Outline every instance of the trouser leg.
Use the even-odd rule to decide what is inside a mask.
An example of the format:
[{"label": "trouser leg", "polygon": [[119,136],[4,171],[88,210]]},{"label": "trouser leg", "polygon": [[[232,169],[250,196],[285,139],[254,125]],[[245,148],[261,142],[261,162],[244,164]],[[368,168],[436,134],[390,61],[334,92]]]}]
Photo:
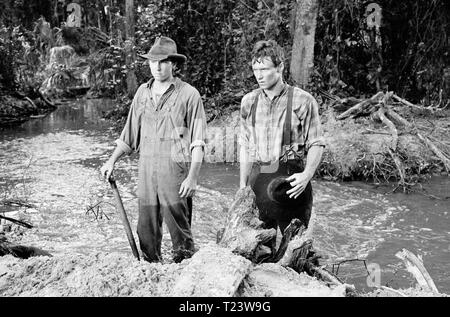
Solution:
[{"label": "trouser leg", "polygon": [[311,217],[313,201],[312,199],[312,195],[311,194],[311,199],[295,213],[292,215],[290,219],[279,219],[277,220],[278,226],[282,234],[286,228],[290,223],[292,219],[299,219],[306,228],[308,228],[309,222]]},{"label": "trouser leg", "polygon": [[162,260],[161,253],[162,227],[162,223],[163,219],[160,208],[157,204],[149,205],[151,204],[146,204],[145,200],[139,198],[139,215],[137,228],[137,232],[140,246],[144,259],[150,262],[158,262]]},{"label": "trouser leg", "polygon": [[158,195],[161,207],[161,211],[170,234],[172,242],[175,261],[180,261],[184,258],[190,257],[194,251],[194,243],[191,231],[192,205],[192,198],[181,198],[179,194],[180,185],[185,178],[186,172],[178,167],[176,164],[170,164],[167,169],[167,174],[162,174],[159,178]]},{"label": "trouser leg", "polygon": [[157,193],[157,182],[154,163],[155,161],[152,156],[141,154],[139,162],[138,196],[138,210],[139,214],[137,228],[137,232],[141,251],[142,251],[144,259],[151,262],[162,261],[161,252],[162,229],[163,216],[162,218],[161,208]]},{"label": "trouser leg", "polygon": [[168,228],[171,238],[174,252],[186,250],[189,251],[194,251],[194,244],[192,235],[191,231],[189,215],[191,214],[186,199],[184,201],[176,202],[162,207],[165,222]]}]

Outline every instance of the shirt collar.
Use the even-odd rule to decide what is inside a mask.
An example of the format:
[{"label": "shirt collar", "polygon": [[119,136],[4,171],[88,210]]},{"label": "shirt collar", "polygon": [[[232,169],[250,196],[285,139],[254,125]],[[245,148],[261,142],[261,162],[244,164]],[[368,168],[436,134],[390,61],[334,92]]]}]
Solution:
[{"label": "shirt collar", "polygon": [[[169,87],[170,88],[177,88],[180,84],[181,81],[178,77],[174,77],[174,80]],[[154,81],[154,78],[151,78],[147,83],[146,87],[149,89],[151,88]]]},{"label": "shirt collar", "polygon": [[[279,92],[278,90],[276,94],[275,94],[273,99],[275,99],[281,96],[287,91],[288,85],[284,82],[282,82],[282,84],[279,88]],[[265,96],[268,98],[268,97],[265,91],[263,90],[265,89],[261,89]]]}]

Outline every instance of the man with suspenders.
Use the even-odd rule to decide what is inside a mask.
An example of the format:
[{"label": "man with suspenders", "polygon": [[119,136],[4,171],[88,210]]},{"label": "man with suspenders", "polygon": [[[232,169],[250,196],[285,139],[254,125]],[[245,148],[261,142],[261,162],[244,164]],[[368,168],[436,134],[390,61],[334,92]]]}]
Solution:
[{"label": "man with suspenders", "polygon": [[[256,42],[252,54],[252,67],[254,75],[259,85],[259,89],[254,90],[244,96],[241,102],[240,119],[240,189],[250,185],[256,196],[256,203],[260,213],[260,219],[264,221],[267,228],[275,228],[279,227],[282,233],[293,218],[298,218],[307,227],[311,216],[312,204],[312,190],[310,181],[320,163],[325,144],[323,138],[317,103],[313,96],[299,88],[288,85],[283,81],[284,53],[281,47],[273,40]],[[306,155],[306,164],[303,163]]]},{"label": "man with suspenders", "polygon": [[158,37],[148,53],[140,56],[147,59],[153,77],[149,82],[141,85],[134,96],[126,123],[118,140],[116,140],[117,146],[110,158],[101,169],[101,173],[107,180],[112,172],[116,161],[125,154],[130,154],[134,151],[139,151],[138,184],[138,194],[139,213],[137,233],[144,259],[150,262],[158,262],[162,260],[161,254],[162,224],[164,220],[169,230],[173,246],[173,261],[178,262],[191,256],[195,252],[191,228],[192,206],[192,196],[195,191],[204,153],[206,137],[206,117],[201,97],[197,89],[172,75],[177,65],[186,61],[186,56],[177,53],[176,43],[168,37]]}]

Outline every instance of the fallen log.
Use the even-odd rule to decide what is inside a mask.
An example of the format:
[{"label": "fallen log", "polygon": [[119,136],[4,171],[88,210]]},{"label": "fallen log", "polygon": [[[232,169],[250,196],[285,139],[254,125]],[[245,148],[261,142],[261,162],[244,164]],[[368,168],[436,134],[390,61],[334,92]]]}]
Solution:
[{"label": "fallen log", "polygon": [[329,286],[317,279],[304,273],[299,274],[291,268],[278,265],[274,263],[266,263],[255,266],[245,278],[240,286],[238,295],[244,297],[334,297],[343,297],[347,296],[347,290],[344,284]]},{"label": "fallen log", "polygon": [[400,97],[393,93],[392,98],[403,104],[412,108],[414,108],[422,110],[426,109],[426,108],[415,105],[408,101]]},{"label": "fallen log", "polygon": [[358,114],[364,113],[368,114],[372,111],[367,111],[373,106],[377,104],[381,101],[384,96],[384,92],[379,92],[373,96],[369,99],[363,100],[338,116],[337,117],[338,120],[346,119],[347,118],[352,117]]},{"label": "fallen log", "polygon": [[391,109],[387,108],[386,114],[397,123],[405,127],[410,133],[414,135],[432,151],[442,162],[447,173],[449,173],[450,169],[450,160],[428,137],[424,137],[421,133],[419,133],[416,127],[404,118]]},{"label": "fallen log", "polygon": [[435,293],[439,293],[439,292],[434,282],[426,269],[423,264],[422,260],[420,259],[411,252],[405,249],[403,249],[394,255],[403,261],[406,267],[407,271],[411,273],[415,278],[420,286],[423,288],[428,289]]}]

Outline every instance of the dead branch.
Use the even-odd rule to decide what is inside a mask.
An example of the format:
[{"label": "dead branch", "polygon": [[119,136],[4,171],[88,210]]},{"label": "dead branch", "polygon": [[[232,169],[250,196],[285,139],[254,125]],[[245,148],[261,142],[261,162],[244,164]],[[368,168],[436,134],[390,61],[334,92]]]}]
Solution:
[{"label": "dead branch", "polygon": [[11,222],[21,226],[25,227],[29,229],[33,228],[34,227],[30,224],[26,223],[26,222],[15,219],[8,217],[0,215],[0,219],[3,219]]},{"label": "dead branch", "polygon": [[441,161],[443,163],[447,173],[448,174],[450,170],[450,159],[446,157],[446,155],[439,150],[434,144],[434,143],[430,141],[427,137],[422,136],[420,133],[416,132],[416,136],[432,150],[432,151]]},{"label": "dead branch", "polygon": [[56,108],[56,106],[51,102],[37,89],[37,91],[42,100],[50,107],[52,108]]},{"label": "dead branch", "polygon": [[277,262],[282,258],[285,253],[288,246],[288,244],[295,235],[299,235],[301,236],[306,229],[304,225],[302,224],[300,220],[296,219],[293,219],[286,229],[284,231],[282,239],[280,243],[280,245],[273,259],[273,262]]},{"label": "dead branch", "polygon": [[414,135],[432,151],[440,160],[442,162],[447,173],[450,171],[450,158],[444,153],[428,138],[419,133],[417,128],[407,120],[390,108],[388,104],[391,99],[394,99],[407,106],[421,109],[425,109],[427,108],[417,106],[399,97],[392,92],[387,92],[385,95],[382,91],[374,95],[374,96],[359,103],[349,109],[336,118],[340,120],[355,116],[359,114],[367,114],[369,110],[374,111],[375,110],[374,103],[384,105],[379,108],[375,114],[375,117],[379,118],[389,129],[393,137],[390,155],[393,159],[399,172],[400,172],[401,182],[404,183],[404,170],[399,157],[395,153],[398,143],[398,132],[396,127],[392,120],[397,124],[404,127],[410,133]]},{"label": "dead branch", "polygon": [[336,276],[324,268],[320,267],[314,267],[311,269],[315,272],[323,279],[334,285],[343,285],[344,283]]},{"label": "dead branch", "polygon": [[394,124],[386,117],[385,113],[385,109],[384,107],[380,107],[376,113],[376,115],[380,120],[383,123],[388,127],[391,133],[392,137],[392,143],[390,147],[393,151],[395,151],[397,147],[398,143],[398,132]]},{"label": "dead branch", "polygon": [[385,108],[386,114],[390,119],[395,121],[398,124],[410,129],[412,128],[412,124],[396,112],[389,107],[387,107]]},{"label": "dead branch", "polygon": [[37,107],[33,101],[28,97],[24,97],[24,99],[28,101],[32,106],[32,107],[36,109]]},{"label": "dead branch", "polygon": [[417,136],[424,144],[430,148],[430,149],[441,161],[443,163],[447,173],[449,173],[450,169],[450,160],[432,141],[427,137],[425,137],[419,133],[417,129],[409,122],[401,116],[391,109],[387,108],[386,112],[388,116],[398,123],[404,126],[408,129],[410,133]]},{"label": "dead branch", "polygon": [[401,98],[395,94],[392,94],[392,98],[398,101],[407,106],[418,109],[422,110],[426,108],[422,107],[413,104],[406,100],[402,98]]},{"label": "dead branch", "polygon": [[415,278],[420,286],[429,289],[436,293],[440,293],[436,287],[434,282],[425,268],[421,259],[420,259],[411,252],[405,249],[401,249],[403,250],[398,252],[394,255],[403,261],[406,267],[407,271],[411,273]]},{"label": "dead branch", "polygon": [[398,132],[393,122],[388,119],[385,115],[386,111],[385,107],[380,107],[375,115],[378,119],[388,127],[391,133],[392,137],[392,143],[388,150],[389,154],[393,160],[399,173],[400,180],[398,185],[403,188],[404,192],[407,184],[405,178],[405,170],[402,162],[400,158],[396,153],[398,142]]},{"label": "dead branch", "polygon": [[379,92],[373,96],[369,99],[363,100],[365,101],[360,102],[343,113],[338,116],[337,117],[338,120],[346,119],[346,118],[355,116],[355,115],[363,112],[367,112],[368,109],[372,108],[372,106],[378,104],[382,98],[383,98],[384,94],[383,92]]},{"label": "dead branch", "polygon": [[382,290],[388,291],[395,294],[400,296],[403,297],[408,297],[405,294],[397,290],[384,286],[380,286],[379,288],[384,289]]},{"label": "dead branch", "polygon": [[[339,270],[340,266],[341,265],[345,263],[352,262],[363,262],[365,268],[369,275],[369,272],[367,268],[366,261],[367,260],[363,259],[356,258],[354,259],[349,259],[340,261],[336,263],[333,263],[332,268],[332,273],[336,275],[338,275]],[[335,273],[334,268],[334,267],[337,266],[336,271]]]},{"label": "dead branch", "polygon": [[394,191],[400,186],[402,187],[403,191],[406,191],[407,185],[408,185],[405,179],[405,170],[402,162],[400,158],[393,150],[389,149],[388,148],[388,152],[391,157],[393,160],[399,173],[400,179],[398,185]]}]

